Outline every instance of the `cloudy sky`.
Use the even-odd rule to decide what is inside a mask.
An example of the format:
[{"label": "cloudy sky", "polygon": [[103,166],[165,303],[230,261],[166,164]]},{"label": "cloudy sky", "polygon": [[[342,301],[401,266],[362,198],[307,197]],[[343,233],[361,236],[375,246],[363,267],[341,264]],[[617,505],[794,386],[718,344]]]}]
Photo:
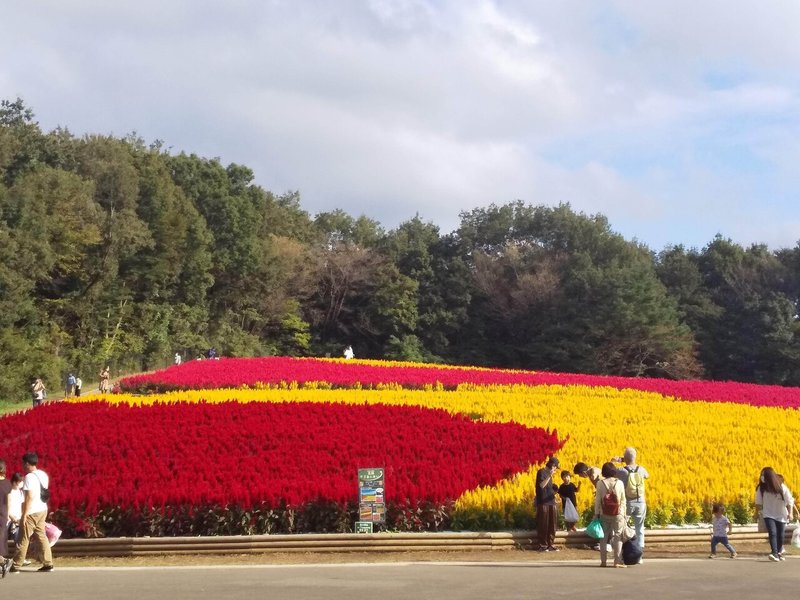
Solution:
[{"label": "cloudy sky", "polygon": [[658,250],[669,244],[703,247],[717,232],[742,244],[767,243],[773,248],[795,246],[800,236],[800,3],[794,0],[723,0],[654,2],[611,0],[136,0],[6,0],[0,25],[0,98],[23,97],[46,130],[63,124],[75,133],[138,133],[147,140],[161,139],[175,152],[182,150],[251,166],[260,185],[276,193],[299,189],[304,207],[312,214],[341,207],[354,215],[365,214],[390,228],[417,214],[448,232],[456,228],[461,210],[519,199],[535,204],[571,203],[577,210],[608,215],[613,228]]}]

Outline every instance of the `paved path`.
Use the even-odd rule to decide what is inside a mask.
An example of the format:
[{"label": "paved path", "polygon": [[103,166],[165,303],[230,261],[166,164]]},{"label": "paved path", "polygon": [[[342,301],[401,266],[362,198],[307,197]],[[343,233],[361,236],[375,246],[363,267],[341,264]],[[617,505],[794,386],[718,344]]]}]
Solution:
[{"label": "paved path", "polygon": [[624,569],[600,569],[595,561],[577,561],[554,563],[418,563],[299,565],[258,565],[252,566],[57,568],[53,573],[26,572],[8,575],[0,584],[2,597],[55,598],[63,600],[98,598],[110,600],[224,598],[228,600],[253,600],[260,598],[295,600],[351,600],[355,599],[398,600],[433,599],[437,600],[567,598],[601,598],[634,597],[647,599],[722,598],[729,600],[774,597],[787,599],[797,597],[800,586],[800,559],[791,558],[783,563],[771,563],[763,559],[720,559],[714,560],[651,559],[644,565]]}]

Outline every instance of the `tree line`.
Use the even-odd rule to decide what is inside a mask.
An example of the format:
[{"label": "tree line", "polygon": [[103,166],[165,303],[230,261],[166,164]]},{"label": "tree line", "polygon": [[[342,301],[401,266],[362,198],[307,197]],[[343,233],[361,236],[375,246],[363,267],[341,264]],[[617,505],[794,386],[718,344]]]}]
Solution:
[{"label": "tree line", "polygon": [[532,205],[516,202],[463,211],[458,229],[448,234],[416,215],[389,231],[374,220],[337,210],[311,215],[302,208],[299,193],[274,194],[255,184],[253,171],[246,166],[165,150],[160,142],[148,144],[137,136],[74,135],[65,127],[45,132],[19,98],[0,105],[0,365],[0,398],[22,398],[33,377],[43,375],[53,386],[72,370],[92,375],[105,363],[117,372],[163,367],[176,351],[191,359],[213,345],[223,355],[339,355],[350,344],[358,356],[545,370],[679,378],[706,378],[800,385],[798,309],[800,294],[800,246],[772,251],[762,244],[745,248],[718,235],[701,250],[674,245],[657,252],[615,233],[604,216],[583,214],[566,205]]}]

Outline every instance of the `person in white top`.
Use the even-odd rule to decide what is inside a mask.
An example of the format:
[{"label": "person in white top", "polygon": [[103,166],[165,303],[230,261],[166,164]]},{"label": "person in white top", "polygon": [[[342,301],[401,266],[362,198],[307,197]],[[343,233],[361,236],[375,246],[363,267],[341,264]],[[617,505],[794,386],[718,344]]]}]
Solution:
[{"label": "person in white top", "polygon": [[45,531],[45,521],[48,511],[46,499],[41,496],[44,489],[49,494],[50,481],[47,473],[38,469],[38,455],[33,452],[28,452],[22,457],[23,467],[26,473],[23,483],[24,499],[20,521],[21,525],[21,536],[9,572],[14,573],[19,572],[25,560],[30,540],[33,536],[37,537],[43,550],[43,565],[38,571],[47,572],[53,570],[52,552]]},{"label": "person in white top", "polygon": [[37,377],[31,387],[32,391],[33,407],[40,406],[43,402],[45,398],[46,393],[46,389],[42,379]]},{"label": "person in white top", "polygon": [[756,489],[755,500],[756,509],[764,520],[768,533],[771,550],[769,559],[775,562],[785,560],[783,553],[783,543],[785,527],[794,510],[794,499],[789,489],[782,481],[780,476],[770,467],[765,467],[761,472],[759,484]]},{"label": "person in white top", "polygon": [[14,473],[10,480],[12,487],[11,491],[8,496],[8,526],[9,536],[17,543],[19,539],[19,528],[22,512],[22,507],[24,499],[24,492],[22,491],[23,481],[23,477],[18,473]]},{"label": "person in white top", "polygon": [[353,359],[354,357],[354,353],[351,345],[349,345],[345,348],[344,353],[344,358],[348,360]]}]

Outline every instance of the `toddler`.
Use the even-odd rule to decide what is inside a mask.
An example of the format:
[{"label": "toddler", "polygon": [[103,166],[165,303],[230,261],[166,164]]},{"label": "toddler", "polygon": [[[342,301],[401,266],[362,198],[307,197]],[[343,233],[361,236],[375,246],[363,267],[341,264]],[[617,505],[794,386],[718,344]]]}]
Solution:
[{"label": "toddler", "polygon": [[735,548],[729,542],[728,536],[732,529],[732,525],[729,519],[725,515],[725,507],[721,504],[714,504],[712,508],[712,528],[711,551],[709,558],[716,558],[716,548],[718,543],[722,543],[725,548],[730,552],[730,557],[734,559],[737,555]]},{"label": "toddler", "polygon": [[558,492],[562,500],[562,507],[565,518],[565,527],[566,531],[575,531],[577,520],[573,521],[568,518],[567,509],[567,501],[571,502],[573,511],[572,520],[577,514],[577,506],[576,493],[580,487],[580,482],[576,485],[571,482],[571,473],[567,470],[563,470],[561,473],[562,484],[558,487]]}]

